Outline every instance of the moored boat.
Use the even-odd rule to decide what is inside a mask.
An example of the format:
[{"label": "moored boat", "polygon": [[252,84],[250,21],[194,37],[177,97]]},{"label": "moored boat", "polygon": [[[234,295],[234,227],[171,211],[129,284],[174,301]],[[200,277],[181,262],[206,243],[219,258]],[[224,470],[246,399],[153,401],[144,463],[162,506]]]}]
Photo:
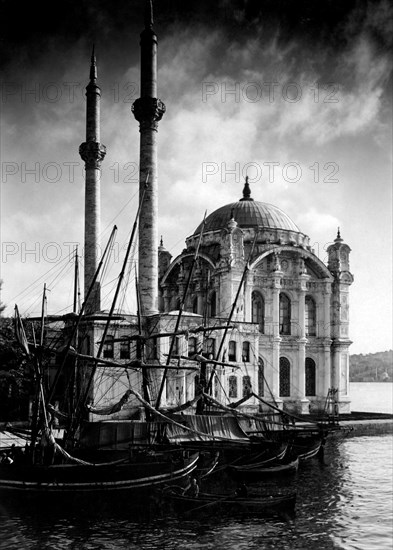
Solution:
[{"label": "moored boat", "polygon": [[257,480],[261,478],[287,475],[296,473],[299,463],[299,458],[296,458],[289,461],[276,462],[267,465],[255,464],[257,465],[249,464],[236,466],[236,465],[229,467],[228,469],[231,475],[236,479],[241,479],[245,481]]},{"label": "moored boat", "polygon": [[34,465],[13,463],[0,465],[0,492],[4,490],[38,494],[55,493],[65,493],[111,491],[122,491],[126,490],[139,493],[156,489],[186,480],[188,476],[196,467],[198,459],[198,453],[189,454],[178,451],[176,456],[174,453],[163,455],[159,453],[145,454],[143,460],[127,461],[122,460],[109,463],[97,464],[52,464],[48,466],[35,464]]},{"label": "moored boat", "polygon": [[246,496],[237,496],[233,494],[203,493],[199,493],[198,498],[180,494],[170,490],[164,492],[164,498],[170,501],[175,510],[184,514],[191,513],[212,513],[213,510],[220,510],[225,512],[258,515],[264,515],[277,512],[289,512],[294,511],[296,503],[296,493],[271,495],[264,495],[256,493],[252,493]]}]

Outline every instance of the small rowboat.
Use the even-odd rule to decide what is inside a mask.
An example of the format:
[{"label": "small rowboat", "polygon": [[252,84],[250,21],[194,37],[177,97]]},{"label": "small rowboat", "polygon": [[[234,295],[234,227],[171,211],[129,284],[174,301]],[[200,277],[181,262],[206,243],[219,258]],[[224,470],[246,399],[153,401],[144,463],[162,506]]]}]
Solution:
[{"label": "small rowboat", "polygon": [[277,476],[291,474],[295,473],[297,471],[300,459],[296,458],[288,462],[278,462],[267,465],[252,465],[254,464],[246,465],[232,466],[228,468],[229,472],[237,479],[240,478],[245,480],[256,479],[267,476]]},{"label": "small rowboat", "polygon": [[284,495],[264,495],[255,493],[242,497],[231,494],[227,495],[211,493],[199,493],[198,498],[177,494],[170,491],[166,491],[165,496],[171,503],[176,511],[183,514],[194,513],[207,513],[211,514],[213,509],[222,511],[228,513],[237,513],[255,515],[269,515],[270,513],[285,512],[293,512],[296,504],[296,493]]}]

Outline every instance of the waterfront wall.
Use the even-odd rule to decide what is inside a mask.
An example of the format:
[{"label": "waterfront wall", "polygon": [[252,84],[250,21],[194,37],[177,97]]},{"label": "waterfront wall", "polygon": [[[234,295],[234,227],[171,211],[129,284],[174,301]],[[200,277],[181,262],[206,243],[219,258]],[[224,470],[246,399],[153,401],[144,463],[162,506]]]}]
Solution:
[{"label": "waterfront wall", "polygon": [[340,424],[341,429],[331,433],[331,437],[335,437],[339,438],[344,437],[371,436],[393,433],[393,418],[383,419],[351,421],[341,421]]}]

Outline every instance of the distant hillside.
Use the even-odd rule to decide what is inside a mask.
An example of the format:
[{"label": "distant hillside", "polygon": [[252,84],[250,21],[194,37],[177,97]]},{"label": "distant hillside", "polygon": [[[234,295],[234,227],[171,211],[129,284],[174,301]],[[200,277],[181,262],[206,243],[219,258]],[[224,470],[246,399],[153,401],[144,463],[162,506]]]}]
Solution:
[{"label": "distant hillside", "polygon": [[393,350],[369,354],[349,355],[349,374],[351,382],[384,381],[393,381]]}]

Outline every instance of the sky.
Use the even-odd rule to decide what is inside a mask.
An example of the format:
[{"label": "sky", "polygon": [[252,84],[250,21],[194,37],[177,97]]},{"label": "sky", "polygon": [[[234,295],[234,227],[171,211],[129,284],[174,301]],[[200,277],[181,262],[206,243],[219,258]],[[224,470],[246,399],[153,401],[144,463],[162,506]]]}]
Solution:
[{"label": "sky", "polygon": [[[158,94],[167,107],[158,131],[159,193],[159,231],[165,246],[176,258],[204,215],[241,197],[245,175],[249,176],[253,199],[275,205],[284,210],[310,239],[316,254],[326,262],[326,250],[340,229],[342,238],[351,247],[350,266],[355,280],[350,290],[351,353],[371,353],[392,348],[392,65],[389,54],[392,37],[392,9],[387,1],[236,0],[203,1],[157,0],[154,4],[155,30],[158,36]],[[48,285],[48,313],[65,313],[72,307],[73,281],[72,251],[77,243],[83,255],[84,171],[77,147],[85,140],[85,87],[88,82],[91,47],[95,43],[101,91],[101,142],[108,147],[101,174],[101,240],[104,247],[114,223],[118,226],[115,250],[103,289],[103,306],[107,309],[137,209],[139,129],[130,108],[139,94],[139,36],[143,23],[143,0],[79,2],[71,0],[63,4],[61,18],[51,2],[29,3],[22,10],[19,4],[5,0],[0,4],[0,15],[3,25],[0,47],[1,275],[3,281],[1,299],[10,315],[16,302],[22,314],[39,315],[43,283]],[[133,288],[121,303],[125,309],[133,307]]]}]

